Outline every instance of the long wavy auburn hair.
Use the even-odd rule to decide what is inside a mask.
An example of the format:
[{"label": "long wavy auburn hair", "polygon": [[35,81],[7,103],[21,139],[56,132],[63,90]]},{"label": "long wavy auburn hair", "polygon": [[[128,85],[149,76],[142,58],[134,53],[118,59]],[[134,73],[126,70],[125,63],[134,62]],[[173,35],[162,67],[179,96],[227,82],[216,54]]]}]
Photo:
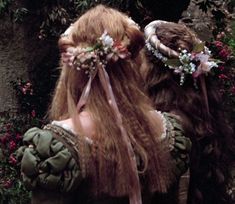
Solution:
[{"label": "long wavy auburn hair", "polygon": [[[211,75],[205,76],[205,82],[208,96],[209,112],[207,110],[201,87],[198,80],[198,88],[196,89],[192,77],[187,77],[183,85],[180,85],[180,77],[149,53],[148,53],[151,63],[146,75],[146,86],[150,97],[153,101],[157,109],[163,111],[176,113],[181,116],[184,128],[188,137],[190,137],[193,143],[192,148],[190,170],[190,185],[188,199],[188,203],[207,204],[211,203],[226,204],[231,202],[227,192],[226,187],[229,181],[229,169],[234,156],[235,147],[232,132],[233,132],[224,115],[221,105],[222,98],[221,97],[215,81]],[[161,42],[165,45],[176,51],[180,48],[185,49],[191,52],[194,46],[198,41],[195,33],[185,26],[170,22],[159,25],[156,30],[156,33]]]},{"label": "long wavy auburn hair", "polygon": [[[144,39],[143,35],[135,24],[131,23],[126,15],[116,10],[100,5],[88,11],[77,20],[73,25],[71,33],[67,38],[61,37],[59,41],[59,47],[62,53],[69,47],[85,47],[94,45],[96,41],[105,31],[114,39],[126,45],[128,50],[131,54],[130,59],[120,59],[116,62],[109,62],[106,67],[117,103],[126,129],[134,150],[137,156],[139,173],[144,176],[148,187],[152,191],[166,191],[168,180],[168,170],[167,163],[168,153],[163,151],[164,149],[159,139],[162,129],[162,123],[150,114],[153,109],[150,102],[143,92],[142,88],[143,82],[140,77],[138,72],[142,59],[141,50],[144,45]],[[81,152],[79,156],[81,160],[85,161],[86,174],[91,174],[92,182],[92,186],[96,195],[107,194],[115,196],[120,196],[127,195],[131,188],[135,188],[130,179],[130,166],[125,146],[120,139],[121,135],[120,130],[116,123],[113,111],[109,105],[100,81],[97,75],[92,82],[91,90],[87,104],[82,108],[90,114],[95,126],[96,136],[92,138],[93,142],[91,146],[91,157]],[[50,110],[50,120],[58,120],[70,118],[77,114],[76,106],[86,83],[88,79],[87,75],[82,71],[70,68],[61,62],[62,68],[53,99]],[[77,123],[75,124],[79,137],[83,137],[83,131],[81,125]]]}]

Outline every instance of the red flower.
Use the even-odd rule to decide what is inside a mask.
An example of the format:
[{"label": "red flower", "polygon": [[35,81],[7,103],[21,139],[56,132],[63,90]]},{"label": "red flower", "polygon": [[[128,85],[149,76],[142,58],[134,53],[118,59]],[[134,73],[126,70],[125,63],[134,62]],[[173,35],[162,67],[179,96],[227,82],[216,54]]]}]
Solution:
[{"label": "red flower", "polygon": [[221,41],[215,41],[213,42],[216,47],[220,49],[222,49],[224,45]]},{"label": "red flower", "polygon": [[219,77],[219,79],[228,79],[228,76],[224,75],[226,74],[221,74],[217,77]]},{"label": "red flower", "polygon": [[9,179],[3,182],[3,187],[8,188],[10,188],[11,187],[13,182]]},{"label": "red flower", "polygon": [[22,138],[21,134],[19,133],[17,133],[16,136],[16,140],[21,140]]},{"label": "red flower", "polygon": [[220,71],[224,71],[225,67],[223,66],[219,66],[218,68]]},{"label": "red flower", "polygon": [[229,56],[231,55],[231,51],[227,48],[223,48],[218,54],[220,58],[224,60],[228,60]]},{"label": "red flower", "polygon": [[16,143],[14,141],[10,141],[9,146],[10,151],[14,151],[16,148]]}]

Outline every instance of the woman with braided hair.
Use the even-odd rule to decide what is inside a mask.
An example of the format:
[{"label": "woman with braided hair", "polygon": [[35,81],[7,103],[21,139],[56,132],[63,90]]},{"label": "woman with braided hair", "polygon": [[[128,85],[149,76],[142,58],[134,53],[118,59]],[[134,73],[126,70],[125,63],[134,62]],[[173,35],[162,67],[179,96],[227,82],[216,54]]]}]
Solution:
[{"label": "woman with braided hair", "polygon": [[217,63],[211,59],[210,52],[203,42],[201,42],[191,30],[184,25],[163,21],[153,21],[145,27],[146,44],[150,61],[149,70],[142,70],[146,80],[147,92],[158,110],[175,114],[180,118],[186,135],[192,140],[192,151],[190,157],[190,177],[187,204],[226,204],[233,203],[230,194],[229,187],[231,165],[234,159],[235,146],[231,128],[225,118],[221,104],[222,99],[218,89],[211,73],[217,67]]},{"label": "woman with braided hair", "polygon": [[50,109],[50,118],[52,122],[42,129],[33,128],[26,132],[23,139],[24,145],[18,151],[18,157],[21,162],[21,169],[24,182],[27,188],[32,190],[32,203],[83,204],[93,203],[124,204],[142,204],[152,203],[156,199],[155,194],[167,191],[169,186],[187,169],[189,152],[191,144],[189,139],[185,137],[181,126],[177,123],[177,119],[165,114],[161,114],[154,110],[149,100],[144,94],[139,69],[142,65],[143,57],[141,51],[145,44],[144,36],[135,23],[124,14],[105,6],[99,5],[88,11],[66,30],[59,40],[59,46],[61,53],[61,72]]}]

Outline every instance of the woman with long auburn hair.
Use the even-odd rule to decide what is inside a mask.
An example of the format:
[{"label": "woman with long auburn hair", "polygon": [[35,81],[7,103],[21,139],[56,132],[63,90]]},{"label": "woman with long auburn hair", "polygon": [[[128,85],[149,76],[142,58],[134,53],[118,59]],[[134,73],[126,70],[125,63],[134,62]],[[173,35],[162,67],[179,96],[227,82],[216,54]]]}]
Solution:
[{"label": "woman with long auburn hair", "polygon": [[233,203],[231,194],[230,183],[231,177],[230,173],[235,156],[235,148],[233,135],[233,131],[225,117],[221,104],[222,101],[216,81],[211,73],[218,66],[215,60],[211,59],[211,54],[205,44],[199,40],[195,33],[184,25],[163,21],[153,21],[145,27],[147,53],[151,62],[148,70],[142,70],[145,77],[147,90],[150,97],[158,110],[176,114],[181,120],[185,135],[191,139],[192,143],[192,150],[190,156],[190,177],[186,176],[189,180],[188,198],[187,204],[225,204]]},{"label": "woman with long auburn hair", "polygon": [[181,128],[176,119],[170,116],[160,114],[153,109],[149,100],[142,91],[143,82],[139,73],[139,67],[143,66],[142,62],[145,56],[141,54],[145,43],[143,34],[135,23],[122,12],[100,5],[88,11],[67,29],[59,40],[59,46],[61,53],[61,71],[50,108],[49,115],[51,122],[42,129],[33,128],[26,132],[23,140],[25,145],[18,150],[18,156],[21,161],[21,169],[25,185],[32,190],[32,203],[123,203],[137,204],[146,203],[152,203],[156,193],[165,193],[175,180],[179,176],[187,169],[190,140],[185,137]]}]

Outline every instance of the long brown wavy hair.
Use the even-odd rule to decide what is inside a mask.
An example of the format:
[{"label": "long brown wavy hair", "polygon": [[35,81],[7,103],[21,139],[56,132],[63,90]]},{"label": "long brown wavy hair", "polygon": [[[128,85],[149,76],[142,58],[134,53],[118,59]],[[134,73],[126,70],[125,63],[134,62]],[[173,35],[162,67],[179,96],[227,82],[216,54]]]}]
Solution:
[{"label": "long brown wavy hair", "polygon": [[[212,75],[204,76],[208,98],[209,110],[207,112],[205,99],[199,81],[198,82],[198,88],[196,88],[192,77],[187,77],[183,85],[180,85],[180,76],[174,73],[174,71],[166,67],[161,61],[157,59],[148,52],[151,63],[146,75],[146,84],[148,92],[155,105],[158,110],[177,113],[181,117],[187,136],[191,138],[193,144],[192,148],[190,170],[190,183],[188,199],[188,203],[207,204],[217,203],[220,204],[231,202],[226,190],[226,186],[229,180],[229,168],[234,157],[234,152],[235,148],[232,134],[232,130],[225,117],[221,105],[221,97],[215,81]],[[161,42],[168,47],[176,51],[180,48],[185,49],[191,52],[198,39],[195,34],[190,29],[183,25],[168,22],[160,25],[156,28],[156,33]]]},{"label": "long brown wavy hair", "polygon": [[[153,191],[166,191],[168,181],[167,164],[168,152],[164,153],[160,143],[159,137],[162,132],[162,123],[150,114],[153,109],[149,100],[143,92],[143,82],[138,71],[142,61],[141,51],[144,46],[144,38],[137,26],[130,21],[126,15],[116,10],[100,5],[88,11],[77,20],[74,24],[70,35],[66,37],[61,37],[59,41],[59,47],[62,53],[69,47],[85,47],[94,45],[96,41],[105,31],[114,39],[126,45],[128,50],[131,54],[130,59],[120,59],[115,62],[109,62],[105,68],[110,78],[110,82],[123,120],[124,126],[127,132],[137,158],[139,173],[145,177],[146,187]],[[87,102],[83,109],[89,112],[95,125],[95,129],[96,134],[91,147],[92,157],[91,162],[86,162],[87,175],[91,171],[92,185],[96,195],[106,194],[117,196],[128,195],[131,188],[136,188],[131,184],[130,166],[125,146],[120,139],[121,135],[120,130],[116,123],[113,111],[109,105],[99,78],[97,75],[92,82],[91,91]],[[58,120],[70,118],[77,114],[76,106],[86,83],[88,79],[87,75],[82,71],[70,68],[61,62],[61,74],[56,87],[50,110],[50,120]],[[80,137],[84,134],[81,126],[77,123],[75,125]],[[80,158],[86,156],[81,153]]]}]

